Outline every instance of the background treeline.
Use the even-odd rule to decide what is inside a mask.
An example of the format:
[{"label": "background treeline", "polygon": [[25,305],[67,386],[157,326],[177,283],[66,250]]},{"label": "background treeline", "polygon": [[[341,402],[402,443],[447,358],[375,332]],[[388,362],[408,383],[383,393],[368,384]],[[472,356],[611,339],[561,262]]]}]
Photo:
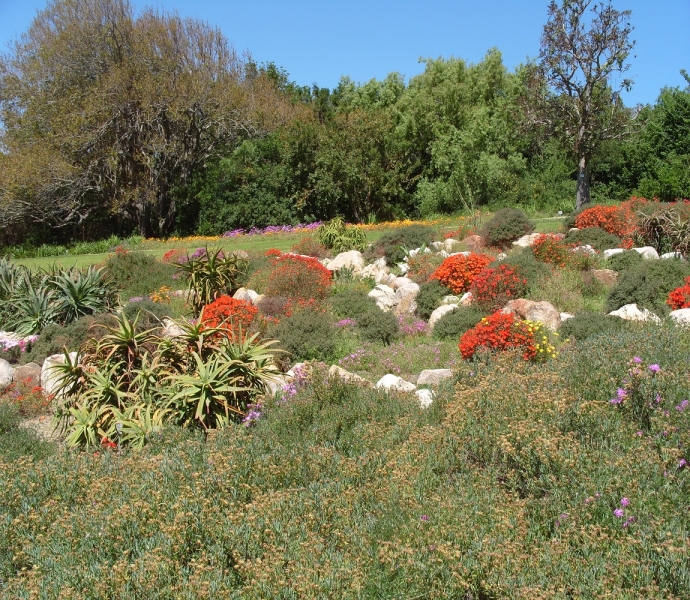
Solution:
[{"label": "background treeline", "polygon": [[[495,48],[475,65],[456,58],[426,60],[423,73],[407,81],[398,73],[360,85],[344,77],[335,89],[299,87],[275,64],[257,65],[249,57],[238,57],[218,30],[199,22],[149,10],[136,17],[126,0],[54,0],[36,19],[11,53],[0,59],[0,217],[4,243],[37,243],[122,235],[217,234],[237,228],[306,222],[342,215],[352,221],[425,216],[481,207],[518,206],[528,210],[572,210],[574,203],[578,160],[550,127],[535,127],[529,116],[535,98],[529,65],[509,72]],[[634,195],[670,200],[690,196],[690,79],[685,89],[665,88],[654,105],[627,110],[626,136],[601,143],[590,164],[593,202],[621,200]]]}]

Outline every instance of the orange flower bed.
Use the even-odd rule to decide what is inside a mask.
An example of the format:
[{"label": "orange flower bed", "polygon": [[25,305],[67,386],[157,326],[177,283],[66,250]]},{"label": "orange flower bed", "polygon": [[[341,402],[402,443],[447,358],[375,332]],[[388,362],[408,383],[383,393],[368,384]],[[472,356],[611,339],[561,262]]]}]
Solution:
[{"label": "orange flower bed", "polygon": [[540,234],[535,240],[531,247],[535,258],[541,262],[564,268],[570,259],[572,252],[572,246],[565,243],[560,239],[548,234]]},{"label": "orange flower bed", "polygon": [[210,304],[206,305],[203,310],[201,318],[203,325],[214,328],[219,327],[224,330],[226,330],[231,338],[238,339],[241,331],[244,337],[258,312],[257,307],[246,301],[232,298],[226,295],[220,297]]},{"label": "orange flower bed", "polygon": [[630,249],[633,245],[633,237],[637,228],[637,217],[634,213],[649,202],[644,198],[633,197],[617,206],[594,206],[585,210],[576,217],[575,226],[580,229],[591,227],[598,227],[618,236],[622,239],[622,247]]},{"label": "orange flower bed", "polygon": [[467,256],[460,254],[448,257],[444,261],[434,272],[429,279],[436,279],[443,285],[451,290],[456,294],[461,294],[467,292],[481,271],[489,265],[494,259],[489,255],[471,253]]},{"label": "orange flower bed", "polygon": [[472,296],[472,302],[489,309],[495,309],[503,306],[511,300],[522,297],[527,291],[527,280],[521,277],[513,267],[504,264],[495,269],[487,267],[477,276],[470,289]]},{"label": "orange flower bed", "polygon": [[464,359],[471,359],[480,348],[484,348],[492,350],[504,350],[514,348],[523,348],[523,358],[529,361],[537,356],[538,350],[535,345],[533,329],[530,324],[515,318],[513,314],[497,312],[487,317],[483,318],[475,327],[464,333],[459,342],[459,350]]}]

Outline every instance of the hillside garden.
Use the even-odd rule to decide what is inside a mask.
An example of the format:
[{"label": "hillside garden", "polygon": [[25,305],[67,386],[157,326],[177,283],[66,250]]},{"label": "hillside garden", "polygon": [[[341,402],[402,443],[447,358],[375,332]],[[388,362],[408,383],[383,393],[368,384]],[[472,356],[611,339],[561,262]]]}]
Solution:
[{"label": "hillside garden", "polygon": [[0,427],[0,597],[247,598],[446,598],[687,597],[690,581],[688,565],[690,404],[688,390],[690,285],[688,202],[662,203],[633,198],[619,205],[589,207],[561,221],[532,222],[522,211],[507,209],[476,219],[357,228],[337,219],[307,230],[275,231],[210,240],[128,241],[81,269],[64,264],[29,268],[10,258],[0,262],[1,328],[17,335],[5,335]]}]

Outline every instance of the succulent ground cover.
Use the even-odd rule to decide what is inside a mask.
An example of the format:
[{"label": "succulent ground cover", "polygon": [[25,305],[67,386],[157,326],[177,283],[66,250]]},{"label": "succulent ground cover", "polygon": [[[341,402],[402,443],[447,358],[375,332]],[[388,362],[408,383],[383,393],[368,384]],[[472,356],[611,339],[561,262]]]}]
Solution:
[{"label": "succulent ground cover", "polygon": [[[496,250],[445,269],[428,269],[424,305],[414,314],[383,313],[367,295],[374,282],[347,271],[331,277],[316,260],[293,258],[274,245],[214,270],[229,277],[199,276],[204,285],[200,310],[156,281],[143,299],[120,298],[126,309],[119,317],[90,316],[45,329],[45,348],[73,332],[82,342],[83,363],[67,363],[63,370],[68,398],[61,415],[74,449],[44,441],[20,424],[22,419],[45,411],[39,389],[11,386],[0,399],[0,597],[41,597],[58,588],[64,597],[409,598],[610,597],[684,598],[690,586],[688,553],[690,462],[690,331],[671,322],[631,322],[604,315],[605,305],[624,300],[629,285],[608,287],[592,279],[592,268],[614,265],[600,255],[573,255],[567,242],[548,237],[551,248],[513,250],[495,263]],[[332,364],[372,381],[391,373],[413,382],[424,369],[451,368],[454,377],[435,388],[434,404],[423,410],[414,395],[376,390],[327,377]],[[557,337],[539,324],[496,312],[497,305],[522,294],[576,314]],[[670,267],[655,267],[644,283],[652,306],[683,307],[690,295],[682,263],[668,259]],[[427,317],[448,293],[473,289],[483,302],[448,313],[431,332]],[[305,358],[311,360],[276,394],[265,394],[272,376]],[[266,294],[257,304],[229,297],[242,282],[259,282]],[[160,317],[171,317],[182,335],[165,339]],[[321,253],[323,247],[300,236],[300,249]],[[188,281],[159,272],[182,290]],[[130,281],[124,271],[117,278],[123,291]],[[144,315],[136,305],[157,307]]]}]

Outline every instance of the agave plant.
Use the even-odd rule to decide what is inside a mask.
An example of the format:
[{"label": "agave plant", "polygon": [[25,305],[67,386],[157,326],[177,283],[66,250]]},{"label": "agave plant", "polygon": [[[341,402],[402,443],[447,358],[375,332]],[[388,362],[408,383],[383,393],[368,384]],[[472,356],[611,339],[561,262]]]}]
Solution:
[{"label": "agave plant", "polygon": [[[123,410],[112,409],[113,420],[105,435],[111,440],[118,439],[121,443],[136,448],[142,448],[151,435],[161,430],[171,413],[170,409],[166,407],[156,408],[150,404],[139,403],[128,406]],[[120,425],[119,430],[116,425]]]},{"label": "agave plant", "polygon": [[39,333],[47,325],[58,322],[60,316],[54,301],[55,293],[43,286],[34,286],[30,279],[26,279],[9,300],[5,301],[5,306],[12,306],[13,314],[8,317],[8,326],[12,327],[18,335],[25,336]]},{"label": "agave plant", "polygon": [[145,345],[154,343],[156,339],[151,330],[139,332],[136,327],[138,316],[131,323],[124,312],[115,316],[116,322],[115,328],[96,323],[95,327],[106,327],[107,333],[98,341],[96,353],[104,363],[109,363],[113,361],[117,364],[123,362],[124,368],[128,371],[141,365],[142,356],[147,350]]},{"label": "agave plant", "polygon": [[114,300],[114,292],[107,280],[102,269],[91,266],[85,271],[75,269],[67,270],[60,270],[52,275],[48,280],[47,284],[55,293],[55,307],[59,314],[62,321],[68,323],[76,320],[82,316],[104,311],[112,305]]},{"label": "agave plant", "polygon": [[203,306],[209,304],[219,296],[231,293],[237,286],[238,278],[245,272],[248,262],[233,254],[225,256],[221,248],[210,251],[206,248],[199,256],[187,256],[186,261],[176,264],[188,281],[188,296],[195,312],[200,311]]},{"label": "agave plant", "polygon": [[347,225],[342,217],[336,217],[321,225],[317,230],[317,238],[320,243],[337,253],[352,250],[363,250],[366,244],[366,237],[363,231],[354,226]]}]

